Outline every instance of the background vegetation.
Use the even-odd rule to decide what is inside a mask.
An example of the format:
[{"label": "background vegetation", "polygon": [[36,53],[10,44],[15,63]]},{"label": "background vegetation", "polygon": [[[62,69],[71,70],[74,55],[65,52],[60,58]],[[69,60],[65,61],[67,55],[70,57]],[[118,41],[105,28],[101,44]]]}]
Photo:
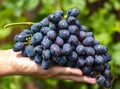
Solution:
[{"label": "background vegetation", "polygon": [[[120,87],[120,0],[0,0],[0,49],[7,49],[12,48],[13,44],[14,44],[13,39],[14,35],[20,32],[24,29],[30,27],[28,26],[16,26],[5,29],[3,29],[3,26],[8,23],[19,22],[27,21],[31,21],[35,22],[39,21],[45,17],[50,14],[55,10],[61,9],[66,12],[69,8],[76,7],[80,10],[79,20],[80,20],[82,25],[85,25],[88,29],[88,31],[92,31],[95,35],[95,39],[99,40],[101,44],[105,45],[109,48],[109,53],[113,55],[113,59],[110,63],[112,67],[111,71],[114,77],[111,89],[119,89]],[[0,89],[102,89],[104,88],[100,88],[96,85],[92,85],[84,83],[78,83],[71,81],[63,81],[55,79],[39,79],[30,77],[16,76],[9,76],[11,77],[6,77],[0,78]]]}]

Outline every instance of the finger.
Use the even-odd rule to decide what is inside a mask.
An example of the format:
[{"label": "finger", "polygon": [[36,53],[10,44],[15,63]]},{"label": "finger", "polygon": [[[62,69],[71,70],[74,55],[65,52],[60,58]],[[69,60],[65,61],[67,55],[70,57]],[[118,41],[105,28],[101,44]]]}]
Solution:
[{"label": "finger", "polygon": [[81,70],[76,68],[64,67],[59,66],[55,66],[53,67],[52,67],[50,71],[56,72],[57,75],[67,75],[65,74],[69,75],[68,74],[72,75],[76,75],[81,76],[83,74]]},{"label": "finger", "polygon": [[95,84],[96,82],[96,78],[92,78],[87,76],[82,76],[68,75],[57,75],[59,76],[55,76],[55,78],[63,79],[64,80],[68,80],[66,79],[72,80],[78,82],[84,82],[92,84]]}]

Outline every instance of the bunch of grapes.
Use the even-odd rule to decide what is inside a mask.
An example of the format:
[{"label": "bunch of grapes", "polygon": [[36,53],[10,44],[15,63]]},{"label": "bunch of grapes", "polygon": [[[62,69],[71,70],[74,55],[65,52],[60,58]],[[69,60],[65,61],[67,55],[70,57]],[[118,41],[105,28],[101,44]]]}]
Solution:
[{"label": "bunch of grapes", "polygon": [[109,88],[111,84],[112,76],[110,72],[110,65],[107,63],[112,60],[112,59],[111,55],[107,53],[108,51],[107,47],[103,45],[101,45],[96,39],[95,41],[94,35],[92,32],[88,32],[85,26],[81,25],[81,24],[77,18],[79,14],[79,10],[75,8],[72,8],[67,11],[67,15],[64,15],[63,11],[62,10],[58,10],[48,16],[41,21],[33,24],[30,29],[25,29],[14,37],[14,41],[16,42],[13,48],[15,52],[21,51],[23,56],[26,57],[32,58],[37,64],[41,64],[42,68],[46,70],[50,68],[51,66],[58,65],[62,66],[78,68],[82,70],[83,74],[89,76],[93,77],[97,77],[97,82],[99,86],[104,86],[108,88]]}]

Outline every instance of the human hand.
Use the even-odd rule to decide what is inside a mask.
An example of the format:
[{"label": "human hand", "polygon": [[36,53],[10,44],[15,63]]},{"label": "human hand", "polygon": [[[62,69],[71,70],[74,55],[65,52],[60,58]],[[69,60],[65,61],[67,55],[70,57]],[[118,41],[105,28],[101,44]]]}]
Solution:
[{"label": "human hand", "polygon": [[10,57],[9,59],[11,63],[10,64],[12,65],[12,69],[15,70],[10,74],[13,75],[18,75],[29,76],[43,78],[57,78],[65,80],[70,79],[68,80],[73,80],[77,82],[84,82],[92,84],[95,84],[96,82],[96,78],[93,78],[86,76],[83,75],[81,70],[79,69],[67,67],[55,66],[53,66],[47,70],[42,69],[41,65],[37,64],[31,59],[27,57],[23,57],[19,51],[18,53],[11,51],[13,50],[9,50],[8,54],[9,53],[10,53]]}]

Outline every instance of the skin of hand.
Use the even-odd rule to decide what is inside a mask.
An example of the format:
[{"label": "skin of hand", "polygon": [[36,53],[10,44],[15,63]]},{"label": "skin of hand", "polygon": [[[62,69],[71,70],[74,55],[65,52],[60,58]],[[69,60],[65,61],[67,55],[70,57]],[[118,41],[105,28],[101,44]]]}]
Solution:
[{"label": "skin of hand", "polygon": [[81,70],[76,68],[65,67],[59,66],[53,66],[47,70],[42,69],[41,65],[37,64],[33,61],[34,60],[27,57],[23,57],[20,52],[14,52],[10,49],[11,50],[1,50],[0,53],[1,53],[0,56],[0,69],[1,73],[0,71],[0,76],[5,76],[18,75],[29,76],[41,78],[54,78],[66,80],[68,79],[71,80],[78,82],[84,82],[92,84],[95,84],[96,82],[96,78],[93,78],[86,76],[83,75]]}]

